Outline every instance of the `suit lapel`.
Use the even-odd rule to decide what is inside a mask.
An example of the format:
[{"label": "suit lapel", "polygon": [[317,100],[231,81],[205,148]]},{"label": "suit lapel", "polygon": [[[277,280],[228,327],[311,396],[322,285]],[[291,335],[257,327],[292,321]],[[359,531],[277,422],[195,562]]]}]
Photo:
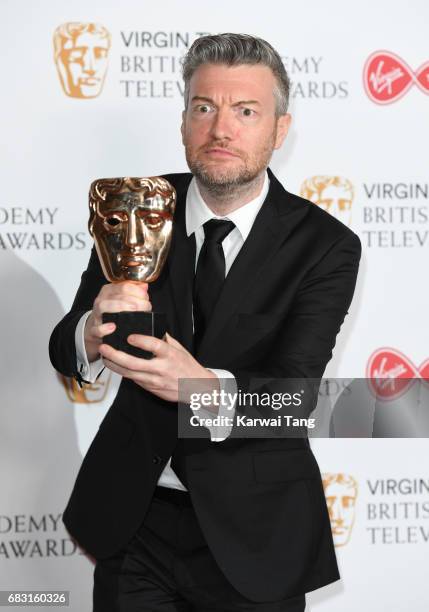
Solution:
[{"label": "suit lapel", "polygon": [[[180,334],[179,341],[192,353],[193,344],[192,309],[193,283],[195,259],[195,240],[194,235],[187,237],[185,216],[186,202],[186,194],[192,175],[188,174],[179,182],[175,184],[177,195],[177,202],[174,222],[172,242],[167,262],[170,287]],[[166,175],[167,181],[170,177]]]},{"label": "suit lapel", "polygon": [[197,357],[207,353],[223,328],[238,309],[246,300],[246,294],[258,281],[258,277],[266,271],[273,264],[272,260],[280,247],[297,225],[301,222],[310,208],[304,203],[298,203],[290,197],[269,169],[270,187],[266,198],[256,218],[251,231],[235,260],[226,278],[220,295],[215,307],[214,312],[200,344]]}]

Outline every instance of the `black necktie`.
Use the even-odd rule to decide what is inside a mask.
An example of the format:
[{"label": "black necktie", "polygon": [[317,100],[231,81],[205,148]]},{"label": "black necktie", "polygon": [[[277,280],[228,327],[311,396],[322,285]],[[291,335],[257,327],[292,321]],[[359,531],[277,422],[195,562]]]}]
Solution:
[{"label": "black necktie", "polygon": [[[212,219],[204,224],[205,239],[199,255],[195,277],[193,309],[194,317],[194,346],[197,346],[203,335],[220,293],[225,277],[225,259],[221,241],[236,227],[232,221]],[[188,488],[185,466],[184,439],[179,439],[172,456],[171,467],[184,485]],[[194,444],[200,442],[205,443],[194,439]]]},{"label": "black necktie", "polygon": [[203,225],[205,237],[199,256],[195,275],[193,308],[194,318],[194,331],[195,347],[197,347],[203,335],[212,314],[225,278],[225,260],[222,243],[225,238],[235,227],[233,221],[213,219]]}]

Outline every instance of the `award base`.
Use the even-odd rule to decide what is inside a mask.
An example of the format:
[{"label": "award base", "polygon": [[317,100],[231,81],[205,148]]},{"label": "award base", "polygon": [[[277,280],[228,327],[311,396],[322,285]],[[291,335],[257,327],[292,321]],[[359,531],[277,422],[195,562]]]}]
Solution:
[{"label": "award base", "polygon": [[164,313],[124,311],[117,313],[103,313],[102,317],[103,323],[112,322],[116,324],[116,328],[114,332],[103,337],[103,342],[111,346],[116,349],[140,358],[151,359],[154,354],[129,344],[126,338],[131,334],[139,334],[157,337],[161,339],[167,330],[167,319]]}]

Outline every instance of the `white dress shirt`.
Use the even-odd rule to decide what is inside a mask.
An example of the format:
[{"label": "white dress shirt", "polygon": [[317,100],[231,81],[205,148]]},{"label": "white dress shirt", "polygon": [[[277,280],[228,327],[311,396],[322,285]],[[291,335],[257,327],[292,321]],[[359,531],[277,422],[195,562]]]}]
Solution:
[{"label": "white dress shirt", "polygon": [[[186,230],[188,237],[193,233],[195,234],[196,247],[195,270],[197,265],[199,254],[204,241],[204,223],[211,219],[231,220],[236,226],[226,237],[222,243],[225,259],[225,275],[227,275],[234,261],[250,232],[256,217],[267,195],[269,188],[269,179],[266,172],[261,193],[253,200],[224,217],[214,215],[202,198],[195,178],[191,179],[186,198],[186,208],[185,212]],[[101,358],[89,363],[86,353],[84,341],[84,330],[86,321],[91,313],[91,310],[82,316],[76,328],[75,339],[78,370],[85,381],[93,383],[105,367]],[[158,485],[187,491],[171,467],[171,456],[158,480]],[[220,429],[216,427],[209,427],[211,437],[211,441],[218,442],[223,440],[229,435],[231,428],[224,426]],[[208,368],[219,377],[221,386],[229,379],[230,384],[236,381],[230,372],[224,370]],[[219,416],[225,415],[233,419],[235,409],[226,411],[221,405],[219,409]],[[214,415],[201,409],[196,414],[203,416]]]}]

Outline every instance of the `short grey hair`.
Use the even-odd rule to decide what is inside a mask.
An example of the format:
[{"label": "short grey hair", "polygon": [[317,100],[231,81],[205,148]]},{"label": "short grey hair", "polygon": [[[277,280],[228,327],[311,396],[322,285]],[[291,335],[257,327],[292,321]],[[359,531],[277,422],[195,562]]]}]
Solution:
[{"label": "short grey hair", "polygon": [[184,58],[182,66],[182,73],[185,86],[184,92],[185,110],[188,106],[189,98],[190,80],[196,69],[203,64],[223,64],[229,66],[244,65],[242,64],[255,65],[259,64],[269,67],[277,81],[277,85],[274,90],[274,94],[276,101],[276,115],[278,116],[286,114],[289,100],[290,81],[283,63],[279,54],[268,42],[260,38],[245,34],[223,33],[224,34],[202,36],[194,41]]}]

